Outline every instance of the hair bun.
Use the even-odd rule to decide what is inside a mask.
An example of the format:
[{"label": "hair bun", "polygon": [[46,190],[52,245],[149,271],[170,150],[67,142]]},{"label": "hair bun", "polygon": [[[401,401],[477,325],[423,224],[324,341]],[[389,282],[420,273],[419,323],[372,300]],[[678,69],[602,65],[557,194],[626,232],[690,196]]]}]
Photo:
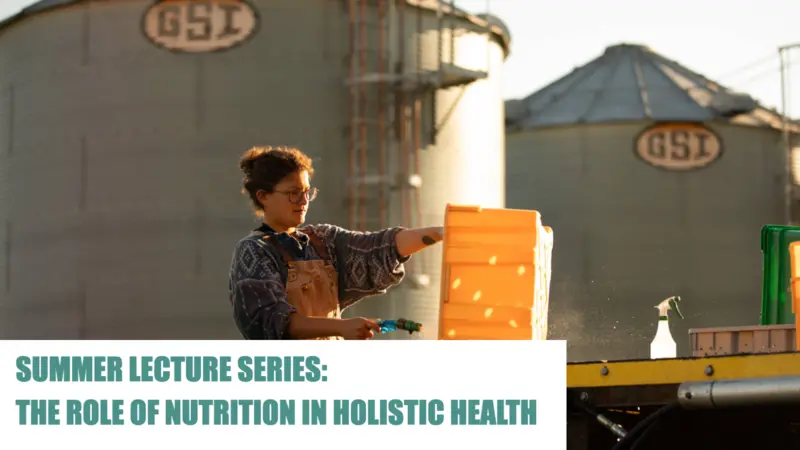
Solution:
[{"label": "hair bun", "polygon": [[252,158],[243,158],[240,162],[240,169],[244,174],[247,178],[251,178],[254,168],[256,159]]}]

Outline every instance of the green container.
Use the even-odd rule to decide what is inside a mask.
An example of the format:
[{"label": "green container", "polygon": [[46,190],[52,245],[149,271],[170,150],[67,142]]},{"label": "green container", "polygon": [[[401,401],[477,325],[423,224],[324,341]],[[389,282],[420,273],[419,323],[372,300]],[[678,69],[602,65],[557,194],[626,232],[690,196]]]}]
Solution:
[{"label": "green container", "polygon": [[791,278],[791,270],[789,252],[789,244],[795,241],[800,241],[800,227],[796,227],[777,225],[765,225],[761,231],[761,248],[763,255],[763,277],[762,306],[760,320],[760,325],[783,325],[795,323],[795,317],[792,311]]}]

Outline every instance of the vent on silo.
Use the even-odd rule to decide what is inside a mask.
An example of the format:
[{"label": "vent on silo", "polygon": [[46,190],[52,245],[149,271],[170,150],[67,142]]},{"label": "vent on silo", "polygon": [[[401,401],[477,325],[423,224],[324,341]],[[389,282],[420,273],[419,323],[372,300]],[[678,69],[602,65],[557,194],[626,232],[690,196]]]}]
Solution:
[{"label": "vent on silo", "polygon": [[734,117],[741,114],[749,113],[756,109],[758,105],[754,99],[749,94],[730,92],[716,92],[712,98],[711,103],[711,107],[717,111],[723,117]]}]

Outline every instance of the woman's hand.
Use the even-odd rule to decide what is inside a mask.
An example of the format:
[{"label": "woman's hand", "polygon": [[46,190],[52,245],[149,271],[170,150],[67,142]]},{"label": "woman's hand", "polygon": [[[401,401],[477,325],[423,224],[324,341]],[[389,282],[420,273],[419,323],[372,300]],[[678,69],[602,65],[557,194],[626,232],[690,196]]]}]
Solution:
[{"label": "woman's hand", "polygon": [[347,340],[366,340],[372,338],[376,332],[380,332],[380,326],[374,321],[359,317],[358,318],[344,319],[340,320],[339,333],[337,334]]}]

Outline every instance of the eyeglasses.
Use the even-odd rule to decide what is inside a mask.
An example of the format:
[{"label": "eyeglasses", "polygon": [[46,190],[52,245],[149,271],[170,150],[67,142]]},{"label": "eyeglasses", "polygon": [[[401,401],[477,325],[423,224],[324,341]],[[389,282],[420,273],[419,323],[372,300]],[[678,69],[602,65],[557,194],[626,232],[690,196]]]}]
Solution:
[{"label": "eyeglasses", "polygon": [[318,191],[317,187],[312,187],[305,190],[298,189],[290,191],[274,191],[275,193],[279,193],[287,195],[289,201],[294,204],[300,204],[303,197],[305,197],[309,203],[317,197]]}]

